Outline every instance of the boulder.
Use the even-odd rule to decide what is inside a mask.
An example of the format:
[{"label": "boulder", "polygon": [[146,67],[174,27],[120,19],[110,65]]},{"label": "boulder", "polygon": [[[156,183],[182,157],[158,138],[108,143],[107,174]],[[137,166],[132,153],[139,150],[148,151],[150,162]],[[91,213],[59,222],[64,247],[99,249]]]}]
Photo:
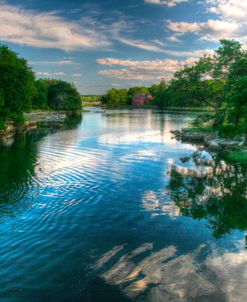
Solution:
[{"label": "boulder", "polygon": [[198,178],[212,177],[213,175],[213,167],[204,167],[204,166],[196,168],[192,167],[190,168],[177,165],[172,165],[171,168],[171,173],[174,172],[182,176],[186,176]]}]

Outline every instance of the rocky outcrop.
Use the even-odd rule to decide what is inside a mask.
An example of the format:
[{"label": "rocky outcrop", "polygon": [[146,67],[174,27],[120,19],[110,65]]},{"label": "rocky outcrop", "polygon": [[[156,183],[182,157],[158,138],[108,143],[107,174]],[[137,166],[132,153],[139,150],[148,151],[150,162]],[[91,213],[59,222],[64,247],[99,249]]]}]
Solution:
[{"label": "rocky outcrop", "polygon": [[34,121],[26,121],[25,123],[16,125],[12,122],[8,122],[6,126],[6,129],[0,131],[0,140],[5,140],[13,138],[17,133],[21,133],[37,128],[37,123]]},{"label": "rocky outcrop", "polygon": [[186,176],[198,178],[212,177],[213,175],[213,167],[208,167],[202,166],[197,168],[191,167],[185,167],[178,165],[172,165],[171,168],[171,173],[175,173],[180,175],[182,176]]},{"label": "rocky outcrop", "polygon": [[177,131],[171,131],[171,132],[177,139],[182,141],[185,142],[204,143],[209,140],[216,138],[216,136],[214,133],[196,132],[192,132],[191,129],[187,128],[185,128],[180,131],[176,130]]},{"label": "rocky outcrop", "polygon": [[216,151],[226,151],[237,150],[242,146],[242,142],[240,141],[235,140],[217,139],[213,139],[215,140],[210,140],[205,142],[206,144],[206,148],[207,146],[209,150]]},{"label": "rocky outcrop", "polygon": [[179,140],[183,142],[200,143],[204,145],[207,150],[218,152],[219,151],[229,151],[236,150],[240,149],[243,144],[244,144],[243,140],[239,139],[230,140],[228,139],[219,138],[216,132],[194,132],[189,128],[185,128],[180,131],[171,131],[171,132],[177,140]]},{"label": "rocky outcrop", "polygon": [[46,111],[48,112],[34,112],[28,113],[23,116],[25,116],[26,122],[22,124],[16,124],[12,122],[11,121],[7,123],[6,128],[7,129],[1,130],[0,131],[0,140],[7,140],[13,138],[16,134],[26,132],[33,129],[40,127],[58,127],[62,126],[69,112],[52,112]]},{"label": "rocky outcrop", "polygon": [[66,118],[67,114],[68,113],[62,112],[32,112],[30,113],[25,115],[27,119],[31,121],[35,121],[37,124],[37,126],[52,126],[58,124],[63,124]]}]

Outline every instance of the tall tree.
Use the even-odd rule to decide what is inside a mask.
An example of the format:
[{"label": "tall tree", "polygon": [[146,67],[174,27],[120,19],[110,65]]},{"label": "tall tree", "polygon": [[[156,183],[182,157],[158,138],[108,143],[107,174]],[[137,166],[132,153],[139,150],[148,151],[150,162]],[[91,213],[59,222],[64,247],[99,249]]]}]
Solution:
[{"label": "tall tree", "polygon": [[12,51],[6,46],[0,46],[0,112],[1,118],[4,119],[10,118],[15,121],[23,121],[23,112],[31,109],[32,104],[32,100],[35,93],[35,82],[34,73],[28,65],[26,60],[19,57],[16,53]]},{"label": "tall tree", "polygon": [[[195,66],[195,74],[200,81],[198,88],[203,92],[202,97],[203,102],[208,105],[212,107],[215,111],[215,121],[214,126],[219,127],[223,124],[224,120],[224,112],[222,109],[223,104],[227,99],[226,97],[229,90],[229,83],[228,78],[231,65],[241,58],[242,54],[241,44],[239,42],[232,40],[224,40],[220,40],[221,46],[215,52],[214,56],[205,56],[198,61]],[[212,81],[207,81],[208,78]]]},{"label": "tall tree", "polygon": [[157,85],[158,84],[152,85],[149,89],[149,91],[152,95],[155,100],[155,102],[158,106],[163,107],[165,107],[167,104],[167,88],[168,88],[167,84],[165,80],[161,80],[161,82]]}]

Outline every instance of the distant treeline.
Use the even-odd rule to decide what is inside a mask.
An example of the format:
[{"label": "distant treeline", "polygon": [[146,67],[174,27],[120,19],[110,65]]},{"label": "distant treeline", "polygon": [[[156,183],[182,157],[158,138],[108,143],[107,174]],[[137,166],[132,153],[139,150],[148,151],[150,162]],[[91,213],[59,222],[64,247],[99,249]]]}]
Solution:
[{"label": "distant treeline", "polygon": [[175,73],[172,79],[166,83],[163,79],[159,84],[147,88],[143,87],[135,87],[128,90],[124,89],[112,89],[100,99],[103,104],[131,104],[131,100],[134,94],[144,91],[152,94],[155,104],[161,108],[172,107],[177,107],[206,106],[212,108],[212,114],[208,114],[198,117],[194,124],[198,126],[210,126],[224,133],[232,134],[233,136],[247,132],[247,52],[240,43],[234,40],[228,40],[224,39],[220,41],[220,47],[211,55],[205,55],[197,60],[194,64],[186,65]]},{"label": "distant treeline", "polygon": [[82,102],[90,103],[93,102],[100,102],[101,98],[101,96],[97,95],[82,95],[81,98]]},{"label": "distant treeline", "polygon": [[81,97],[75,86],[72,84],[61,80],[49,79],[36,79],[35,74],[28,65],[26,60],[20,57],[6,46],[0,46],[0,128],[4,128],[6,121],[11,120],[18,123],[24,122],[24,118],[23,113],[32,110],[33,108],[38,109],[67,110],[72,111],[81,109]]},{"label": "distant treeline", "polygon": [[101,103],[105,105],[131,105],[133,97],[137,94],[145,94],[149,93],[149,89],[145,87],[132,87],[129,89],[118,89],[114,88],[110,90],[104,95],[101,98]]}]

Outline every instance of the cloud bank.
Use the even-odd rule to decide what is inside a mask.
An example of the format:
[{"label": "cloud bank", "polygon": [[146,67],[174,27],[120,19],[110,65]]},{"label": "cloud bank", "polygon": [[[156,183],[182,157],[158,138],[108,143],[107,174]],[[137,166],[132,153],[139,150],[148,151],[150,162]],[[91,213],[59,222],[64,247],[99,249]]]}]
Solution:
[{"label": "cloud bank", "polygon": [[205,22],[175,22],[169,21],[167,24],[167,28],[173,32],[177,34],[183,35],[187,33],[191,33],[199,36],[199,40],[213,41],[217,41],[222,38],[235,39],[239,40],[243,43],[247,43],[247,1],[237,0],[207,0],[206,2],[208,6],[208,12],[215,15],[219,19],[213,19],[211,18]]},{"label": "cloud bank", "polygon": [[127,60],[112,58],[101,58],[96,61],[102,65],[114,67],[119,66],[124,68],[118,69],[108,69],[99,71],[99,74],[106,76],[123,80],[154,81],[165,79],[170,79],[173,75],[175,71],[179,69],[185,64],[189,64],[194,62],[194,58],[189,58],[182,61],[170,59],[145,61],[141,61]]},{"label": "cloud bank", "polygon": [[56,48],[65,50],[88,49],[103,47],[107,47],[110,43],[106,37],[94,29],[83,23],[83,19],[81,22],[70,22],[52,13],[38,13],[13,6],[5,4],[0,4],[0,18],[1,22],[0,35],[0,40],[28,46],[43,48]]}]

